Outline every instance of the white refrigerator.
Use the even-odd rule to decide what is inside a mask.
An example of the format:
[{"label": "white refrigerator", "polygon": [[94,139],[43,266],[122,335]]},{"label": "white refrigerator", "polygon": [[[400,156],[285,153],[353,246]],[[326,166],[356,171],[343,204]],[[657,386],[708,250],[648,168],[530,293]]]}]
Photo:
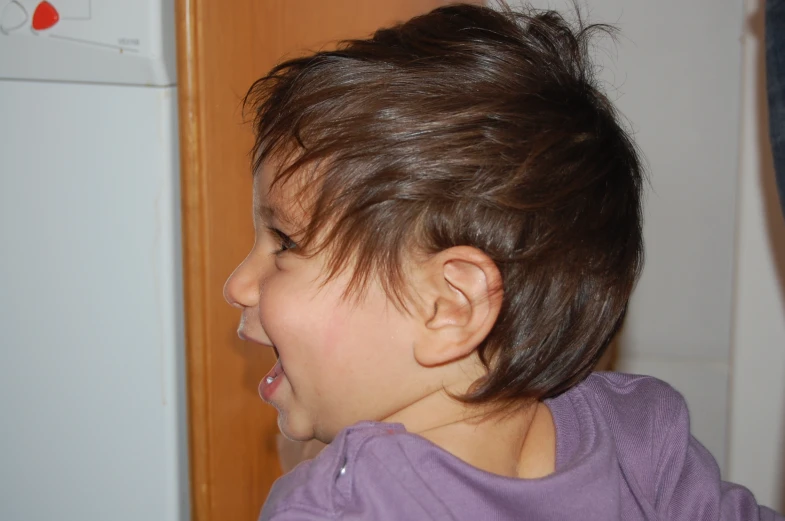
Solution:
[{"label": "white refrigerator", "polygon": [[174,0],[0,0],[0,521],[73,521],[185,521],[189,516],[183,325],[174,15]]}]

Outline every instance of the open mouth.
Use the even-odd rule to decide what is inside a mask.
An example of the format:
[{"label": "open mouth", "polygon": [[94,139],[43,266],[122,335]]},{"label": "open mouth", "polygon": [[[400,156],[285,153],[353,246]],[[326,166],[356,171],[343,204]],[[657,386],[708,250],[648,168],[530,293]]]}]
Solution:
[{"label": "open mouth", "polygon": [[272,347],[274,351],[276,358],[276,363],[272,369],[268,373],[265,377],[266,383],[271,384],[278,377],[284,373],[284,371],[280,357],[280,354],[277,348],[273,345]]},{"label": "open mouth", "polygon": [[285,373],[282,366],[280,360],[278,360],[271,370],[267,374],[264,379],[267,384],[271,384],[279,377]]},{"label": "open mouth", "polygon": [[261,398],[266,402],[270,402],[276,389],[277,389],[281,382],[285,373],[284,369],[281,362],[278,350],[273,346],[277,358],[277,362],[267,374],[263,378],[258,387],[258,391]]}]

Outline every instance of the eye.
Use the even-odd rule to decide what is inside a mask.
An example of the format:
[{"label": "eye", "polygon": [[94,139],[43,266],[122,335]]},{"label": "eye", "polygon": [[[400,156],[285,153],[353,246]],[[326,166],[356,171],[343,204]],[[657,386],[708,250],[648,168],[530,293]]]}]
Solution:
[{"label": "eye", "polygon": [[290,250],[297,248],[297,244],[288,236],[284,233],[276,228],[268,227],[268,229],[273,235],[276,240],[280,246],[274,253],[277,254]]}]

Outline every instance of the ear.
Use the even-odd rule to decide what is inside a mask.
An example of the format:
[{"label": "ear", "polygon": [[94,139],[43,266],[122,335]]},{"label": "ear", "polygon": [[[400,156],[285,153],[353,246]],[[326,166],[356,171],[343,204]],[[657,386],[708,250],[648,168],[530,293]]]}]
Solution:
[{"label": "ear", "polygon": [[498,318],[503,296],[501,275],[496,265],[488,255],[476,248],[468,246],[458,246],[440,252],[429,259],[422,267],[425,271],[419,294],[425,300],[423,309],[423,335],[414,345],[414,355],[419,364],[428,367],[441,365],[464,358],[473,352],[487,336]]}]

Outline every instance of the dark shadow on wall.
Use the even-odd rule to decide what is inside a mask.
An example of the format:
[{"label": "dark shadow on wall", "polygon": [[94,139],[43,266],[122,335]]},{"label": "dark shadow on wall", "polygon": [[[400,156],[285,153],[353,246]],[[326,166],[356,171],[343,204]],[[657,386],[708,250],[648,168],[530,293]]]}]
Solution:
[{"label": "dark shadow on wall", "polygon": [[[765,26],[764,1],[761,1],[758,11],[747,19],[748,28],[755,39],[755,43],[758,47],[757,59],[754,65],[756,77],[755,89],[756,109],[758,116],[758,134],[760,138],[758,144],[760,185],[763,196],[763,207],[766,230],[777,275],[777,281],[781,294],[785,294],[785,223],[777,191],[773,159],[769,137],[769,126],[766,85],[765,48],[764,42]],[[780,453],[776,457],[780,457],[781,479],[780,485],[781,495],[780,505],[773,505],[781,512],[785,511],[785,460],[785,438],[780,441]],[[785,437],[785,409],[780,416],[783,427],[782,431]],[[785,404],[785,396],[781,402]]]}]

